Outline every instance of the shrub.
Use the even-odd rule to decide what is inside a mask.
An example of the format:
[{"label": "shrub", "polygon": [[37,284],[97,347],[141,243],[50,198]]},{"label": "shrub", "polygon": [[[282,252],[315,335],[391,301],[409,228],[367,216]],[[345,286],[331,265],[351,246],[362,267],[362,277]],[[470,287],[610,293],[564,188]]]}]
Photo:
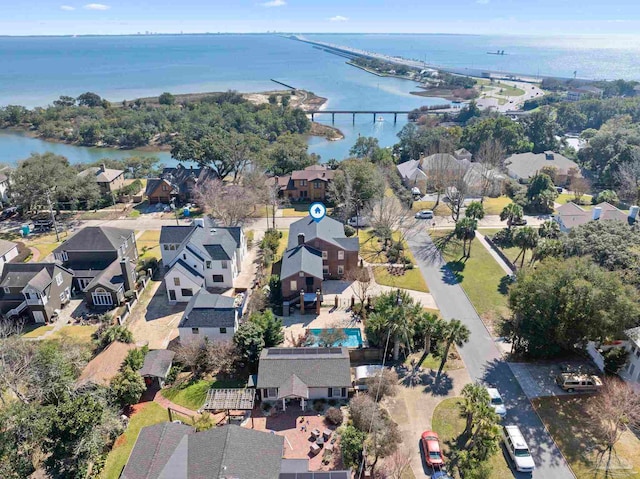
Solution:
[{"label": "shrub", "polygon": [[261,242],[261,248],[264,250],[269,250],[274,254],[277,252],[280,240],[282,236],[282,232],[276,229],[270,229],[266,231],[262,241]]},{"label": "shrub", "polygon": [[344,232],[346,237],[351,237],[355,235],[356,231],[353,227],[347,224],[345,224],[344,227]]},{"label": "shrub", "polygon": [[621,369],[626,365],[628,358],[628,354],[625,348],[619,347],[609,349],[609,350],[603,353],[604,361],[604,367],[605,371],[609,374],[618,374]]},{"label": "shrub", "polygon": [[313,405],[313,409],[317,412],[322,412],[324,409],[326,404],[326,400],[323,398],[319,399],[314,400]]},{"label": "shrub", "polygon": [[182,370],[182,366],[178,365],[172,365],[169,372],[166,377],[165,382],[168,386],[169,385],[173,384],[176,380],[178,375]]},{"label": "shrub", "polygon": [[121,371],[124,371],[124,369],[129,368],[135,371],[141,369],[144,363],[145,357],[148,351],[148,346],[143,347],[134,349],[129,351],[123,362],[121,366]]},{"label": "shrub", "polygon": [[255,234],[254,230],[248,230],[246,234],[246,238],[247,246],[249,249],[252,247],[254,239]]},{"label": "shrub", "polygon": [[113,393],[119,402],[124,406],[136,404],[146,389],[145,383],[142,377],[135,371],[128,367],[125,367],[122,371],[115,376],[111,381],[110,386]]},{"label": "shrub", "polygon": [[509,247],[513,245],[513,230],[505,228],[499,231],[493,235],[492,240],[496,245],[504,247]]},{"label": "shrub", "polygon": [[342,424],[344,417],[341,409],[336,407],[330,407],[327,411],[325,415],[325,419],[331,424],[338,426]]}]

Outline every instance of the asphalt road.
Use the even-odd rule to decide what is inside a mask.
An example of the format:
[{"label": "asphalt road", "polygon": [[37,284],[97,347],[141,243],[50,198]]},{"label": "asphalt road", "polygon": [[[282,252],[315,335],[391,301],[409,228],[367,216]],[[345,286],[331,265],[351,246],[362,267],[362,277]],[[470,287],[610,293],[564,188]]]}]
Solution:
[{"label": "asphalt road", "polygon": [[514,477],[531,477],[535,479],[574,479],[574,476],[560,452],[543,425],[510,369],[502,357],[492,338],[460,285],[455,283],[454,275],[447,269],[441,256],[425,229],[408,240],[409,247],[413,253],[431,292],[441,312],[442,317],[446,319],[459,318],[471,331],[469,342],[459,349],[461,356],[472,379],[493,385],[498,388],[508,409],[507,418],[503,420],[503,424],[515,424],[519,426],[530,448],[536,464],[536,468],[532,476],[518,473]]}]

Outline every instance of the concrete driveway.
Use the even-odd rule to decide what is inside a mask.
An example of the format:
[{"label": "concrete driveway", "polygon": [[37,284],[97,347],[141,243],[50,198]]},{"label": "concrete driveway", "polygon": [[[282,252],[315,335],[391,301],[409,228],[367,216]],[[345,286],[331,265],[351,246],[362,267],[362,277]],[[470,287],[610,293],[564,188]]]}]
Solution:
[{"label": "concrete driveway", "polygon": [[581,371],[592,374],[597,374],[598,372],[594,365],[585,361],[564,361],[566,362],[542,363],[508,363],[509,367],[514,375],[517,379],[524,392],[529,399],[541,397],[567,395],[576,393],[569,393],[561,389],[555,382],[556,376],[562,372],[570,370],[573,371]]}]

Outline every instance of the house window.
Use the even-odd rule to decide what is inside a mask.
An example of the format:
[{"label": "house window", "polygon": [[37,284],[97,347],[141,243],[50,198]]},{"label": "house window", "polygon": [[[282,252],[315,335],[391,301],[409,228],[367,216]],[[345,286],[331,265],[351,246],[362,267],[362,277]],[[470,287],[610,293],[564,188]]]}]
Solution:
[{"label": "house window", "polygon": [[222,328],[221,326],[220,330],[220,334],[226,334],[227,332],[227,328]]},{"label": "house window", "polygon": [[5,287],[3,288],[4,292],[5,293],[9,294],[11,291],[9,287]]},{"label": "house window", "polygon": [[206,267],[207,269],[211,269],[212,265],[212,262],[210,261],[206,261]]},{"label": "house window", "polygon": [[308,191],[306,190],[302,190],[298,193],[300,193],[300,197],[302,198],[306,198],[308,195]]},{"label": "house window", "polygon": [[295,280],[291,280],[290,283],[290,290],[293,292],[297,291],[297,281]]},{"label": "house window", "polygon": [[173,278],[174,286],[180,286],[180,279],[179,277],[175,277]]},{"label": "house window", "polygon": [[635,353],[636,358],[640,358],[640,350],[636,350]]},{"label": "house window", "polygon": [[303,186],[307,186],[307,180],[300,180],[300,186],[305,187]]},{"label": "house window", "polygon": [[163,184],[162,187],[162,191],[167,191],[168,189],[167,185],[165,184]]},{"label": "house window", "polygon": [[213,275],[212,278],[213,282],[216,283],[224,282],[224,276],[222,275]]},{"label": "house window", "polygon": [[164,243],[163,248],[165,251],[169,250],[169,245],[165,244]]},{"label": "house window", "polygon": [[340,388],[328,388],[328,397],[342,397],[342,389]]},{"label": "house window", "polygon": [[635,365],[634,364],[630,364],[628,371],[629,371],[629,376],[632,377],[634,373],[635,369]]},{"label": "house window", "polygon": [[338,275],[343,275],[344,273],[344,266],[342,265],[338,265],[337,272]]},{"label": "house window", "polygon": [[66,297],[66,291],[62,291],[64,292],[60,293],[59,297],[61,302],[65,301]]},{"label": "house window", "polygon": [[271,398],[277,398],[277,388],[269,388],[264,392],[266,392],[266,396],[264,397]]},{"label": "house window", "polygon": [[323,265],[323,274],[329,274],[329,269],[328,265]]},{"label": "house window", "polygon": [[192,334],[196,335],[199,334],[199,328],[191,328],[191,330]]},{"label": "house window", "polygon": [[328,259],[328,252],[326,251],[322,251],[322,259],[324,260]]},{"label": "house window", "polygon": [[299,271],[299,277],[302,277],[300,278],[304,277],[305,273],[301,271],[300,273]]},{"label": "house window", "polygon": [[183,288],[181,290],[181,295],[189,297],[193,295],[193,293],[191,289]]},{"label": "house window", "polygon": [[171,249],[172,251],[177,249],[177,245],[173,244],[172,243],[169,247],[170,251]]},{"label": "house window", "polygon": [[58,273],[56,276],[56,283],[59,287],[61,285],[63,281],[61,273]]},{"label": "house window", "polygon": [[221,261],[222,269],[227,269],[228,267],[228,262],[226,260],[222,260],[224,261]]},{"label": "house window", "polygon": [[321,181],[315,181],[314,184],[314,188],[316,189],[320,189],[321,187]]},{"label": "house window", "polygon": [[338,253],[338,260],[344,260],[344,252],[343,250],[339,250]]},{"label": "house window", "polygon": [[186,254],[183,254],[183,260],[186,260],[187,259]]},{"label": "house window", "polygon": [[58,259],[62,261],[66,261],[68,260],[68,256],[66,251],[62,251],[64,252],[54,254],[57,260]]}]

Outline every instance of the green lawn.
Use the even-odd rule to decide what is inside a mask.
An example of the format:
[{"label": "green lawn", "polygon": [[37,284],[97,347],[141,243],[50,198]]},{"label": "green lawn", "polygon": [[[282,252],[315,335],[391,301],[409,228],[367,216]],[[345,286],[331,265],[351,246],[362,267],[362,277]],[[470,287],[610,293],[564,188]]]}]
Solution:
[{"label": "green lawn", "polygon": [[483,85],[486,87],[482,91],[487,93],[488,95],[511,96],[520,96],[525,94],[525,91],[521,89],[505,83],[499,82],[491,82],[490,80],[478,79],[478,86]]},{"label": "green lawn", "polygon": [[503,195],[499,197],[495,198],[488,197],[484,199],[483,205],[484,207],[485,215],[499,215],[507,204],[513,203],[509,197]]},{"label": "green lawn", "polygon": [[144,427],[149,426],[169,420],[168,414],[166,410],[156,403],[152,402],[148,402],[140,406],[140,410],[133,415],[125,432],[116,440],[112,450],[108,455],[104,469],[101,474],[101,479],[118,479],[125,465],[134,446],[140,431]]},{"label": "green lawn", "polygon": [[441,249],[444,257],[453,275],[451,280],[459,282],[477,311],[481,316],[494,317],[504,314],[507,309],[507,295],[503,285],[507,275],[484,247],[480,243],[476,238],[472,241],[470,258],[462,259],[462,242],[452,237],[446,242],[449,233],[444,231],[437,231],[432,234],[433,239]]},{"label": "green lawn", "polygon": [[419,269],[405,270],[403,275],[399,276],[390,275],[386,266],[378,266],[374,268],[374,273],[375,281],[379,284],[393,287],[425,292],[429,292],[427,285]]},{"label": "green lawn", "polygon": [[201,379],[201,380],[186,382],[176,386],[163,390],[161,394],[174,403],[195,411],[202,407],[205,401],[208,390],[212,388],[232,388],[243,387],[247,381],[227,380],[207,380]]},{"label": "green lawn", "polygon": [[66,338],[74,342],[92,344],[92,334],[96,331],[97,327],[93,326],[68,325],[63,327],[51,335],[48,339],[56,340]]},{"label": "green lawn", "polygon": [[[360,256],[366,261],[370,263],[387,263],[388,259],[384,251],[382,251],[382,242],[374,235],[373,230],[360,230],[359,234]],[[406,241],[403,241],[404,249],[404,253],[412,264],[415,264],[415,259],[407,245]],[[400,232],[397,231],[392,234],[394,241],[400,241]]]},{"label": "green lawn", "polygon": [[451,211],[443,201],[444,194],[442,195],[441,200],[437,208],[435,208],[435,202],[427,201],[419,201],[413,202],[412,206],[412,210],[416,212],[427,209],[432,210],[436,216],[449,216],[451,213]]},{"label": "green lawn", "polygon": [[283,253],[287,249],[289,232],[288,230],[282,230],[282,236],[279,243],[278,249],[276,253],[276,257],[275,259],[276,261],[282,258]]},{"label": "green lawn", "polygon": [[[460,398],[449,398],[444,400],[434,409],[432,420],[432,429],[438,434],[444,449],[445,457],[448,455],[451,445],[455,444],[458,438],[465,428],[465,419],[460,416],[458,405]],[[491,467],[491,472],[490,477],[493,479],[512,479],[514,476],[501,450],[499,450],[494,455],[489,458],[488,463]]]},{"label": "green lawn", "polygon": [[[592,479],[608,477],[640,478],[640,440],[630,431],[624,432],[614,449],[614,466],[619,467],[621,462],[623,466],[631,469],[624,471],[612,471],[610,476],[605,476],[604,470],[598,468],[598,451],[596,447],[600,439],[588,412],[588,404],[591,396],[583,396],[553,397],[538,398],[532,401],[535,408],[578,479]],[[590,453],[587,448],[594,448]]]},{"label": "green lawn", "polygon": [[52,325],[45,325],[41,326],[35,325],[29,325],[24,328],[25,333],[21,335],[24,338],[38,338],[55,327]]},{"label": "green lawn", "polygon": [[[560,193],[555,200],[556,203],[564,204],[572,201],[576,198],[573,194],[565,193]],[[588,203],[585,205],[580,205],[584,208],[586,206],[587,208],[591,206],[592,195],[585,194],[581,198],[581,203]]]},{"label": "green lawn", "polygon": [[[136,240],[137,245],[140,255],[140,259],[147,259],[153,257],[157,259],[161,259],[161,254],[159,242],[160,234],[160,230],[148,230],[143,232],[141,236]],[[146,248],[146,252],[143,253],[143,248]]]}]

